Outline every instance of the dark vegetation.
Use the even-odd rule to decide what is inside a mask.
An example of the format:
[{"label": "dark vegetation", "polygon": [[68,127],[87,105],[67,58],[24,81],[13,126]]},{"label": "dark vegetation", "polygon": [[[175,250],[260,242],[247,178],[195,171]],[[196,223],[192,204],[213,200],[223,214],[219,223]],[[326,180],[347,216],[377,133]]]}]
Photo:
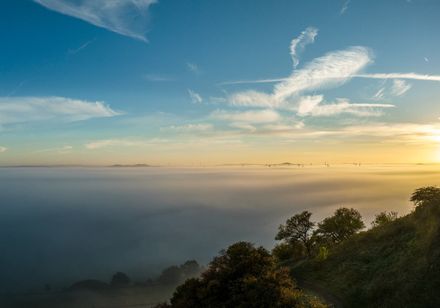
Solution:
[{"label": "dark vegetation", "polygon": [[170,301],[170,304],[163,304],[157,307],[171,307],[182,308],[191,307],[195,308],[210,307],[287,307],[327,307],[316,299],[307,295],[298,288],[290,276],[287,268],[278,266],[274,257],[263,247],[256,248],[251,243],[240,242],[230,246],[226,251],[222,251],[210,264],[208,268],[201,277],[188,280],[182,285],[178,287]]},{"label": "dark vegetation", "polygon": [[46,285],[43,292],[37,292],[33,293],[4,296],[0,296],[0,307],[10,308],[76,308],[91,307],[96,308],[151,307],[169,298],[178,285],[193,277],[198,277],[204,269],[195,260],[190,260],[179,266],[171,266],[163,270],[157,278],[153,279],[147,279],[143,281],[133,281],[127,274],[120,272],[115,273],[108,282],[92,279],[83,280],[74,283],[69,287],[63,290],[53,290],[50,285]]}]

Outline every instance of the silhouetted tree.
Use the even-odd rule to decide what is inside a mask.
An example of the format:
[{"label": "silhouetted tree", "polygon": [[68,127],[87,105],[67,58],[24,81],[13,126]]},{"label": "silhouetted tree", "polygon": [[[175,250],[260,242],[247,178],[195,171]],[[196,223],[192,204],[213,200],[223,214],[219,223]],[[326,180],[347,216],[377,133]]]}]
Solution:
[{"label": "silhouetted tree", "polygon": [[202,271],[202,267],[194,260],[190,260],[179,266],[171,266],[163,270],[157,280],[158,283],[168,285],[176,285],[182,283],[187,279],[192,278],[199,276]]},{"label": "silhouetted tree", "polygon": [[165,269],[164,269],[160,275],[157,280],[158,283],[166,285],[174,285],[178,284],[182,282],[182,273],[178,266],[171,266]]},{"label": "silhouetted tree", "polygon": [[287,269],[278,267],[274,259],[267,250],[262,247],[255,248],[251,243],[240,242],[230,246],[226,251],[222,251],[219,256],[215,257],[201,277],[187,280],[183,285],[179,286],[171,299],[171,303],[168,307],[180,308],[193,307],[191,308],[212,307],[311,307],[326,307],[318,301],[307,296],[301,291],[297,289],[289,274]]},{"label": "silhouetted tree", "polygon": [[376,215],[374,221],[371,223],[373,227],[377,227],[382,226],[397,219],[398,217],[398,213],[393,211],[389,212],[384,211]]},{"label": "silhouetted tree", "polygon": [[180,270],[181,270],[184,277],[184,279],[192,278],[200,275],[202,268],[198,263],[197,261],[193,260],[189,260],[180,266]]},{"label": "silhouetted tree", "polygon": [[311,256],[313,241],[312,243],[311,237],[315,223],[310,221],[311,213],[307,211],[304,211],[301,213],[293,216],[287,220],[285,225],[280,225],[278,233],[275,239],[278,240],[282,240],[293,245],[299,242],[304,246],[308,256]]},{"label": "silhouetted tree", "polygon": [[111,281],[111,285],[115,287],[122,287],[130,285],[131,280],[130,279],[127,274],[120,272],[116,272],[112,277]]},{"label": "silhouetted tree", "polygon": [[352,208],[340,208],[335,211],[333,216],[326,218],[318,224],[318,227],[314,234],[316,239],[324,243],[331,244],[336,244],[341,242],[347,239],[365,227],[364,223],[363,223],[361,214],[356,210]]},{"label": "silhouetted tree", "polygon": [[428,187],[423,187],[415,190],[410,199],[416,206],[422,206],[427,203],[432,203],[436,202],[439,203],[440,201],[440,188],[439,188],[432,186],[426,186]]}]

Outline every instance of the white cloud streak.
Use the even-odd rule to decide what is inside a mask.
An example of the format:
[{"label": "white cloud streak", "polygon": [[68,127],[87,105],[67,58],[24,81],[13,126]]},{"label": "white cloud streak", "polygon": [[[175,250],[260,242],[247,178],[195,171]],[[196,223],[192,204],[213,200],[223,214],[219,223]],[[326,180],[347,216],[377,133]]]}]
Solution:
[{"label": "white cloud streak", "polygon": [[253,90],[240,92],[232,94],[229,98],[230,103],[235,106],[248,107],[259,107],[291,110],[295,110],[304,99],[309,102],[302,102],[301,111],[313,107],[314,112],[303,112],[302,115],[312,115],[335,114],[345,112],[352,110],[352,114],[360,115],[367,113],[354,112],[355,109],[363,108],[366,106],[353,106],[353,104],[343,104],[333,105],[332,107],[318,108],[317,104],[323,103],[323,97],[319,95],[311,96],[301,96],[301,94],[319,89],[335,87],[345,83],[354,75],[360,71],[367,65],[372,62],[372,54],[366,47],[350,47],[346,50],[331,52],[310,62],[303,68],[298,70],[294,70],[291,76],[275,85],[273,91],[269,94]]},{"label": "white cloud streak", "polygon": [[299,56],[303,51],[307,45],[313,43],[318,33],[318,29],[317,29],[313,27],[308,27],[296,38],[295,38],[291,41],[290,48],[290,53],[292,60],[294,69],[295,68],[296,68],[299,63]]},{"label": "white cloud streak", "polygon": [[91,40],[90,40],[82,44],[82,45],[75,49],[69,49],[68,52],[69,55],[74,55],[85,49],[97,39],[93,39]]},{"label": "white cloud streak", "polygon": [[0,146],[0,153],[3,153],[7,151],[9,149],[3,146]]},{"label": "white cloud streak", "polygon": [[202,96],[198,93],[190,89],[187,90],[191,100],[193,104],[199,104],[203,102],[203,100]]},{"label": "white cloud streak", "polygon": [[113,32],[143,41],[147,41],[145,34],[147,29],[148,19],[148,11],[151,5],[157,2],[156,0],[35,0],[33,1],[49,9],[65,15],[77,18],[99,27],[104,28]]},{"label": "white cloud streak", "polygon": [[340,11],[340,15],[346,14],[345,13],[348,9],[349,5],[351,1],[349,0],[345,0],[342,6]]},{"label": "white cloud streak", "polygon": [[395,80],[393,80],[393,84],[391,90],[391,94],[395,96],[400,96],[406,93],[412,86],[412,85],[403,80],[397,79]]},{"label": "white cloud streak", "polygon": [[320,101],[315,95],[313,99],[307,100],[302,101],[299,106],[298,111],[298,116],[330,116],[340,114],[350,114],[358,116],[378,116],[382,115],[381,109],[388,108],[392,108],[396,106],[389,104],[381,104],[359,103],[352,103],[345,99],[338,99],[335,103],[325,104],[321,104],[322,96]]},{"label": "white cloud streak", "polygon": [[352,76],[355,77],[359,78],[380,79],[404,79],[411,80],[432,81],[440,81],[440,75],[430,75],[426,74],[410,73],[377,73],[373,74],[359,74]]},{"label": "white cloud streak", "polygon": [[280,83],[276,86],[275,91],[280,93],[275,96],[283,96],[295,94],[301,91],[317,89],[323,87],[337,86],[347,81],[352,77],[367,76],[366,74],[360,75],[358,73],[373,61],[373,54],[368,48],[360,46],[355,46],[344,50],[330,52],[321,57],[317,58],[310,62],[302,69],[294,71],[290,77],[284,78],[265,79],[255,80],[242,80],[222,83],[221,85],[248,84],[269,83]]},{"label": "white cloud streak", "polygon": [[[433,81],[437,82],[440,81],[440,75],[435,75],[412,73],[375,73],[371,74],[355,74],[350,77],[353,78],[379,79],[385,80],[390,79],[403,79],[410,80],[429,81]],[[242,80],[223,82],[218,85],[228,85],[251,84],[257,84],[276,83],[290,80],[288,76],[287,78],[258,79],[256,80]],[[341,76],[326,76],[326,78],[334,78],[338,79]]]},{"label": "white cloud streak", "polygon": [[213,125],[209,123],[199,123],[197,124],[192,124],[178,125],[174,125],[167,127],[161,128],[161,131],[170,131],[183,133],[198,132],[203,132],[210,131],[213,129]]},{"label": "white cloud streak", "polygon": [[70,122],[86,120],[94,118],[113,117],[122,113],[115,111],[103,102],[92,102],[60,97],[0,97],[0,124],[8,124],[32,122],[38,121],[53,120]]},{"label": "white cloud streak", "polygon": [[385,87],[380,88],[374,95],[373,98],[375,100],[379,100],[383,98],[384,96],[385,91]]}]

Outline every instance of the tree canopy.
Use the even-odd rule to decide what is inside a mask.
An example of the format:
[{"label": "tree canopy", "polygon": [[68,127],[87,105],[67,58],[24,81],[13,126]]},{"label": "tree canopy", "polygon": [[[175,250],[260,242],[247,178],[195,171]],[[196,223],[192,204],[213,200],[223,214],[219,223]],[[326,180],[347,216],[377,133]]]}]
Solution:
[{"label": "tree canopy", "polygon": [[330,242],[336,244],[341,242],[347,239],[364,228],[365,228],[365,224],[363,223],[361,214],[356,209],[350,208],[340,208],[335,211],[333,216],[326,218],[318,224],[318,227],[314,234],[319,238],[325,241]]},{"label": "tree canopy", "polygon": [[438,204],[440,201],[440,188],[432,186],[426,186],[428,187],[423,187],[415,190],[410,199],[416,206],[423,206],[424,204],[437,202]]},{"label": "tree canopy", "polygon": [[292,280],[287,269],[278,267],[275,260],[267,250],[262,247],[258,247],[246,242],[239,242],[230,246],[226,251],[222,251],[219,256],[214,258],[200,278],[189,279],[182,285],[177,288],[168,307],[192,307],[196,308],[201,307],[293,307],[326,307],[317,300],[306,295],[298,289]]},{"label": "tree canopy", "polygon": [[393,211],[389,212],[383,211],[375,216],[375,218],[372,223],[373,228],[374,227],[377,227],[382,226],[397,219],[398,217],[398,213]]}]

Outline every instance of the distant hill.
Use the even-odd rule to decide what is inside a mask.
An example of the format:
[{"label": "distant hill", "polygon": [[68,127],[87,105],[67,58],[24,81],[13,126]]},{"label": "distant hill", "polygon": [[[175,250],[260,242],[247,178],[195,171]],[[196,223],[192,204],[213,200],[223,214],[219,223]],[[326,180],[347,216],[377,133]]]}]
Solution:
[{"label": "distant hill", "polygon": [[435,199],[418,206],[414,212],[406,216],[384,225],[356,235],[332,250],[328,258],[323,261],[313,260],[300,263],[292,266],[292,274],[304,282],[327,290],[341,299],[345,307],[440,307],[440,198]]},{"label": "distant hill", "polygon": [[113,164],[115,165],[111,165],[111,167],[154,167],[154,166],[146,164],[131,164],[127,165],[121,164]]}]

